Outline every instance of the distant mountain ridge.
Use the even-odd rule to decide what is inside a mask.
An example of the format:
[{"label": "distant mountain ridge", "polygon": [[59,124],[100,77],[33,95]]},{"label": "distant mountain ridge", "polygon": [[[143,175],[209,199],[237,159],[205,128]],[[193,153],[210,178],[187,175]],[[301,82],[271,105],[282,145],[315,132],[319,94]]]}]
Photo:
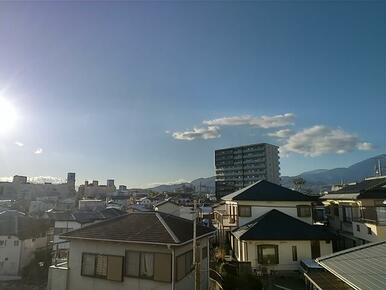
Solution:
[{"label": "distant mountain ridge", "polygon": [[[383,175],[386,175],[386,154],[381,154],[354,164],[346,168],[322,169],[318,169],[304,172],[296,176],[281,176],[282,185],[289,188],[293,188],[293,179],[300,177],[307,181],[304,187],[310,189],[316,193],[334,184],[345,183],[360,181],[367,177],[375,176],[375,169],[379,162],[381,163],[381,167],[383,171]],[[202,192],[215,192],[215,177],[200,178],[196,179],[191,182],[187,182],[183,183],[166,185],[161,185],[148,189],[157,192],[167,191],[172,192],[184,186],[189,187],[194,187],[196,191],[200,191],[200,187]]]},{"label": "distant mountain ridge", "polygon": [[314,192],[319,191],[325,187],[335,184],[344,183],[348,183],[353,182],[360,181],[367,177],[375,176],[375,170],[378,165],[379,161],[383,170],[382,174],[386,176],[386,154],[381,154],[354,164],[346,168],[323,169],[319,169],[301,173],[300,175],[294,176],[282,176],[281,178],[283,186],[289,187],[293,187],[292,180],[295,178],[302,177],[306,182],[305,187],[311,188]]}]

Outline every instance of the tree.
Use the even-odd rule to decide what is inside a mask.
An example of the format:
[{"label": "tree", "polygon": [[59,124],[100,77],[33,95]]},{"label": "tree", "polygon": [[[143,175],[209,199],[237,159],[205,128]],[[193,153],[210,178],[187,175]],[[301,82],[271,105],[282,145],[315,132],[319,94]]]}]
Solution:
[{"label": "tree", "polygon": [[294,189],[298,191],[300,191],[303,187],[306,182],[302,177],[297,177],[293,179],[292,182],[294,186]]}]

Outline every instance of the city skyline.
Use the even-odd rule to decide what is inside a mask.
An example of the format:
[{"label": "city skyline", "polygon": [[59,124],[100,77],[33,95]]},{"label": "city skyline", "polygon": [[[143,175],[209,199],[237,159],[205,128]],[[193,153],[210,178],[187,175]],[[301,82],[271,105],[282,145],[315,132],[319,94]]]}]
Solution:
[{"label": "city skyline", "polygon": [[0,50],[0,96],[3,112],[0,122],[0,178],[15,175],[65,177],[65,172],[77,172],[77,185],[88,179],[106,180],[114,177],[116,183],[136,187],[214,176],[214,150],[223,148],[265,142],[281,146],[281,175],[295,175],[311,169],[344,167],[367,158],[386,152],[384,133],[386,129],[385,110],[385,3],[381,1],[367,2],[330,2],[299,2],[283,3],[251,2],[179,3],[135,2],[95,3],[91,6],[84,3],[18,3],[0,2],[0,35],[3,40]]}]

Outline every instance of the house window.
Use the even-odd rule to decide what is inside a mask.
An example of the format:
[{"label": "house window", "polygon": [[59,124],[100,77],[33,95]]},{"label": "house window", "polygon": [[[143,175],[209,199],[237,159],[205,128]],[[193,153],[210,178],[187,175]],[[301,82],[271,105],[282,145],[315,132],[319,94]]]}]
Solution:
[{"label": "house window", "polygon": [[140,266],[140,275],[142,278],[146,278],[149,279],[153,278],[154,272],[154,254],[152,253],[141,253]]},{"label": "house window", "polygon": [[343,213],[343,221],[346,222],[352,222],[352,207],[350,206],[344,206],[342,207]]},{"label": "house window", "polygon": [[96,255],[95,260],[95,276],[103,278],[106,278],[107,274],[107,256],[103,255]]},{"label": "house window", "polygon": [[311,217],[311,207],[307,205],[300,205],[298,206],[297,207],[297,216],[300,217]]},{"label": "house window", "polygon": [[262,265],[272,265],[277,264],[279,263],[278,250],[278,246],[276,245],[259,245],[258,247],[257,245],[258,255],[258,263]]},{"label": "house window", "polygon": [[235,237],[233,237],[233,247],[234,253],[236,257],[239,257],[239,242],[237,238]]},{"label": "house window", "polygon": [[109,280],[114,281],[123,281],[123,257],[119,256],[101,255],[99,254],[83,253],[82,260],[81,275],[86,276],[100,278]]},{"label": "house window", "polygon": [[251,206],[240,205],[238,208],[238,212],[240,217],[251,217]]},{"label": "house window", "polygon": [[95,274],[95,255],[93,254],[83,254],[82,261],[82,267],[81,274],[85,276],[94,276]]},{"label": "house window", "polygon": [[178,281],[182,279],[192,271],[193,267],[193,253],[194,252],[190,251],[177,257],[176,261],[177,279]]},{"label": "house window", "polygon": [[207,253],[208,249],[207,247],[203,247],[202,250],[202,255],[201,259],[203,260],[207,258],[208,256],[208,251]]},{"label": "house window", "polygon": [[0,240],[0,247],[5,247],[6,245],[6,240]]},{"label": "house window", "polygon": [[138,252],[126,251],[126,276],[128,276],[139,277],[139,273],[140,257],[140,252]]},{"label": "house window", "polygon": [[356,225],[356,229],[359,233],[360,231],[360,226],[358,225]]},{"label": "house window", "polygon": [[367,227],[368,235],[372,235],[372,231],[370,227]]},{"label": "house window", "polygon": [[339,206],[338,205],[334,205],[333,208],[333,215],[338,217],[339,215]]},{"label": "house window", "polygon": [[297,255],[297,247],[296,246],[292,246],[292,259],[293,261],[297,261],[298,260]]},{"label": "house window", "polygon": [[15,240],[14,242],[14,246],[19,246],[19,240]]},{"label": "house window", "polygon": [[171,282],[171,266],[172,268],[171,255],[169,254],[144,252],[126,251],[126,276],[134,277],[138,277],[146,279],[151,279],[156,281],[167,282]]}]

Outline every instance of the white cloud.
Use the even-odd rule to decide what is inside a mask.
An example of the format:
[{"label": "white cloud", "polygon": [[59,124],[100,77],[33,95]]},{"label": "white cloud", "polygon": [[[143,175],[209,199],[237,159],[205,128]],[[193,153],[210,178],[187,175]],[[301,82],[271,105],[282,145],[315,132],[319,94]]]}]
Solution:
[{"label": "white cloud", "polygon": [[347,132],[339,128],[335,129],[320,125],[317,125],[303,130],[289,137],[285,145],[280,148],[281,154],[286,155],[291,152],[313,157],[331,153],[342,154],[353,151],[354,149],[365,150],[370,150],[373,146],[369,143],[361,141],[358,136]]},{"label": "white cloud", "polygon": [[263,128],[270,128],[281,127],[291,125],[293,125],[295,116],[293,113],[288,113],[284,114],[271,116],[265,116],[265,115],[257,117],[256,116],[246,115],[238,116],[224,117],[211,120],[206,120],[202,123],[212,126],[229,126],[246,125],[257,126]]},{"label": "white cloud", "polygon": [[38,155],[43,153],[43,149],[42,148],[38,148],[34,151],[35,152],[33,153]]},{"label": "white cloud", "polygon": [[[62,178],[50,176],[37,176],[35,177],[28,177],[28,182],[35,183],[52,183],[56,184],[60,183],[64,183],[66,181]],[[10,177],[0,177],[0,182],[12,182],[13,178],[12,176]]]},{"label": "white cloud", "polygon": [[38,176],[34,177],[29,177],[28,180],[29,182],[34,183],[52,183],[56,184],[60,183],[64,183],[65,181],[63,178],[50,176]]},{"label": "white cloud", "polygon": [[266,134],[269,136],[277,138],[287,138],[291,136],[292,134],[292,130],[290,129],[284,129],[280,130]]},{"label": "white cloud", "polygon": [[374,149],[372,144],[367,142],[361,142],[363,143],[358,143],[357,146],[358,150],[367,151],[373,150]]},{"label": "white cloud", "polygon": [[218,138],[221,136],[219,131],[219,127],[215,126],[209,126],[206,128],[194,128],[191,130],[184,131],[180,132],[174,132],[172,135],[174,139],[181,140],[188,140],[188,141],[196,139],[211,139]]},{"label": "white cloud", "polygon": [[19,147],[23,147],[24,145],[22,142],[18,141],[17,140],[14,144]]}]

